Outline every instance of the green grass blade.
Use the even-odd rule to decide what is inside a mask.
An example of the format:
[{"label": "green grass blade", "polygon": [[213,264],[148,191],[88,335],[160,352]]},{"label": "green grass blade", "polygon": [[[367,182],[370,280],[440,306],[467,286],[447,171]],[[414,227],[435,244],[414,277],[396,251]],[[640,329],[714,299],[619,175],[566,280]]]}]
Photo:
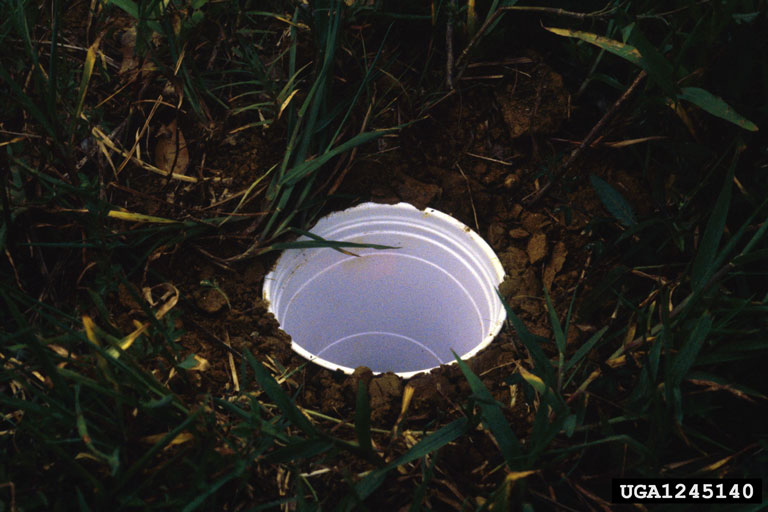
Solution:
[{"label": "green grass blade", "polygon": [[335,509],[339,511],[351,511],[358,500],[362,501],[375,491],[384,481],[388,472],[395,467],[408,463],[431,454],[466,433],[470,426],[469,420],[464,417],[453,421],[444,427],[428,436],[420,441],[404,454],[398,457],[384,467],[373,471],[356,484],[354,489],[355,497],[344,501]]},{"label": "green grass blade", "polygon": [[679,386],[683,381],[691,368],[694,364],[697,356],[703,345],[712,327],[713,321],[711,316],[705,313],[699,319],[693,330],[682,345],[673,362],[670,376],[671,380],[670,385]]},{"label": "green grass blade", "polygon": [[115,493],[128,483],[137,472],[145,468],[152,458],[180,434],[189,428],[203,411],[202,409],[198,409],[185,418],[182,422],[166,434],[161,440],[156,443],[139,458],[126,472],[121,474],[119,480],[111,491]]},{"label": "green grass blade", "polygon": [[749,254],[757,243],[763,240],[768,229],[768,218],[766,218],[761,224],[759,228],[744,248],[740,253],[739,256],[743,257]]},{"label": "green grass blade", "polygon": [[545,27],[544,29],[560,36],[576,38],[599,47],[632,63],[641,67],[644,67],[643,57],[639,51],[633,46],[592,33],[567,29]]},{"label": "green grass blade", "polygon": [[0,78],[10,89],[12,94],[23,107],[45,130],[55,141],[58,140],[56,132],[48,118],[43,112],[24,92],[21,88],[10,76],[1,62],[0,65]]},{"label": "green grass blade", "polygon": [[79,487],[75,488],[77,496],[78,504],[80,512],[91,512],[91,509],[86,502],[82,492]]},{"label": "green grass blade", "polygon": [[60,0],[53,0],[51,3],[51,31],[49,51],[49,60],[46,93],[46,102],[49,118],[56,119],[56,103],[58,76],[58,62],[57,55],[59,35],[59,26],[61,11]]},{"label": "green grass blade", "polygon": [[598,196],[605,207],[614,217],[620,223],[626,227],[632,227],[636,225],[637,221],[633,210],[624,197],[615,189],[605,181],[594,175],[590,175],[590,181]]},{"label": "green grass blade", "polygon": [[564,366],[562,371],[567,372],[582,360],[592,349],[599,341],[608,329],[608,325],[593,334],[583,345],[582,344]]},{"label": "green grass blade", "polygon": [[483,422],[486,428],[492,433],[507,464],[511,470],[520,470],[513,458],[519,456],[522,452],[520,443],[512,430],[499,405],[482,382],[460,358],[454,353],[456,361],[477,400]]},{"label": "green grass blade", "polygon": [[353,110],[362,92],[374,76],[374,72],[379,59],[381,55],[393,24],[390,24],[385,33],[378,50],[372,61],[369,65],[365,75],[362,79],[353,98],[352,99],[346,112],[340,123],[339,123],[336,131],[330,139],[325,151],[329,151],[333,142],[339,138],[340,134]]},{"label": "green grass blade", "polygon": [[[741,222],[741,225],[735,233],[731,235],[728,241],[718,255],[713,265],[714,268],[720,268],[724,265],[739,242],[746,233],[751,227],[754,220],[760,212],[762,212],[768,203],[768,199],[765,199],[752,213],[749,217]],[[738,255],[732,259],[733,263],[737,265],[744,261],[744,257],[749,253],[756,242],[762,239],[767,228],[764,220],[758,229],[750,240]]]},{"label": "green grass blade", "polygon": [[485,23],[490,22],[485,29],[485,33],[489,34],[494,31],[494,30],[501,21],[502,16],[497,17],[493,22],[491,19],[497,9],[497,6],[501,7],[509,7],[513,6],[517,4],[518,0],[503,0],[499,6],[499,0],[494,0],[493,4],[487,13]]},{"label": "green grass blade", "polygon": [[497,294],[501,301],[507,314],[507,318],[513,326],[518,336],[530,353],[533,360],[537,368],[548,376],[551,376],[553,369],[551,364],[541,347],[541,343],[546,342],[544,338],[531,334],[525,325],[514,312],[501,294],[497,290]]},{"label": "green grass blade", "polygon": [[239,478],[245,471],[247,467],[247,461],[243,458],[236,459],[234,471],[220,478],[202,493],[195,498],[182,509],[182,512],[192,512],[200,507],[207,498],[219,490],[226,483],[235,478]]},{"label": "green grass blade", "polygon": [[[273,212],[262,232],[262,240],[266,238],[268,234],[273,233],[273,227],[282,213],[287,209],[288,202],[293,192],[293,187],[281,187],[279,184],[279,176],[274,176],[269,188],[274,188],[274,196],[271,196],[269,190],[267,193],[267,199],[278,201],[272,206]],[[278,229],[275,234],[276,236],[282,233],[282,231]]]},{"label": "green grass blade", "polygon": [[672,409],[677,424],[682,426],[684,413],[683,406],[683,393],[680,386],[694,363],[712,326],[712,317],[705,313],[699,319],[693,330],[683,343],[679,351],[668,365],[667,379],[665,383],[665,389],[667,397],[667,403]]},{"label": "green grass blade", "polygon": [[371,422],[370,415],[371,411],[369,398],[365,383],[362,379],[358,381],[358,387],[356,393],[355,426],[354,426],[359,446],[365,452],[372,452],[371,431],[370,432]]},{"label": "green grass blade", "polygon": [[109,465],[113,476],[117,473],[120,465],[118,454],[119,447],[110,455],[103,452],[96,448],[92,441],[81,405],[80,400],[80,385],[75,385],[75,404],[76,424],[79,435],[91,453],[101,459]]},{"label": "green grass blade", "polygon": [[414,492],[414,496],[409,507],[409,512],[419,512],[428,488],[434,476],[434,465],[435,467],[437,457],[432,457],[431,460],[422,464],[422,482],[416,489]]},{"label": "green grass blade", "polygon": [[[50,377],[54,385],[54,394],[63,399],[68,398],[70,391],[54,363],[53,354],[47,349],[43,345],[40,341],[35,338],[31,338],[27,346],[41,365],[45,374]],[[22,304],[18,304],[0,287],[0,296],[6,304],[6,318],[9,313],[14,319],[17,325],[17,330],[24,331],[30,327],[18,307]]]},{"label": "green grass blade", "polygon": [[557,435],[563,431],[565,421],[568,416],[568,410],[563,405],[555,410],[555,415],[553,419],[551,417],[551,410],[542,403],[537,409],[533,425],[531,429],[531,433],[526,445],[528,450],[527,459],[527,465],[530,467],[535,467],[537,461]]},{"label": "green grass blade", "polygon": [[257,381],[264,391],[283,413],[289,421],[309,435],[318,436],[319,433],[314,425],[299,410],[293,401],[283,390],[268,371],[258,362],[250,352],[246,350],[244,353],[249,364],[253,370]]},{"label": "green grass blade", "polygon": [[150,20],[145,17],[142,20],[142,14],[137,3],[132,0],[108,0],[107,4],[115,5],[138,21],[143,21],[150,29],[159,34],[163,34],[164,32],[161,25],[156,21]]},{"label": "green grass blade", "polygon": [[[658,336],[653,342],[648,354],[648,364],[650,372],[650,376],[651,382],[656,382],[658,375],[658,371],[664,340],[666,340],[669,335],[667,327],[665,325]],[[663,297],[668,294],[662,294]]]},{"label": "green grass blade", "polygon": [[677,96],[678,99],[682,99],[694,104],[703,110],[715,116],[730,122],[746,130],[754,132],[759,130],[757,125],[737,112],[721,98],[711,93],[704,89],[696,87],[684,87]]},{"label": "green grass blade", "polygon": [[[563,374],[567,374],[571,369],[576,367],[596,345],[600,340],[608,329],[607,325],[594,334],[582,345],[578,349],[565,364],[563,367]],[[578,373],[578,368],[572,372],[560,387],[561,392],[568,387],[568,386]]]},{"label": "green grass blade", "polygon": [[331,248],[349,254],[353,254],[342,250],[340,248],[350,247],[355,248],[371,248],[379,250],[388,249],[399,249],[399,247],[387,246],[372,244],[365,244],[349,242],[343,242],[323,240],[306,240],[302,241],[297,241],[272,244],[260,250],[259,254],[277,250],[299,249],[320,248]]},{"label": "green grass blade", "polygon": [[469,426],[469,422],[467,418],[459,418],[423,439],[416,444],[407,452],[388,464],[386,468],[391,469],[421,458],[434,452],[457,438],[467,432]]},{"label": "green grass blade", "polygon": [[320,46],[319,55],[322,59],[322,65],[316,76],[307,98],[299,111],[298,115],[303,124],[303,132],[293,155],[293,167],[305,161],[314,142],[317,142],[317,130],[316,123],[327,102],[326,94],[329,89],[329,82],[332,72],[336,50],[338,29],[341,17],[341,6],[339,2],[333,1],[334,7],[324,9],[317,5],[315,6],[313,30],[318,40],[326,42]]},{"label": "green grass blade", "polygon": [[713,265],[726,223],[727,216],[730,205],[733,179],[738,158],[735,157],[726,175],[721,192],[716,202],[700,242],[698,251],[694,260],[691,272],[691,280],[692,288],[696,291],[700,290],[717,269]]},{"label": "green grass blade", "polygon": [[325,164],[333,158],[360,145],[392,132],[400,129],[406,125],[401,125],[396,127],[357,134],[343,143],[315,158],[301,163],[288,170],[278,183],[281,186],[289,186],[294,185],[299,181],[315,171]]},{"label": "green grass blade", "polygon": [[371,244],[351,242],[333,241],[325,239],[310,232],[296,228],[289,228],[289,230],[312,239],[313,240],[302,240],[273,244],[265,248],[260,252],[266,252],[274,250],[296,249],[319,248],[328,247],[347,254],[352,254],[340,249],[344,247],[363,248],[370,248],[378,250],[395,249],[400,249],[400,247],[377,244]]},{"label": "green grass blade", "polygon": [[298,460],[307,459],[326,452],[335,447],[334,440],[322,438],[302,439],[292,438],[285,446],[274,451],[265,456],[264,459],[270,463],[290,463]]},{"label": "green grass blade", "polygon": [[88,471],[76,460],[72,456],[71,452],[65,451],[59,443],[47,442],[50,438],[47,432],[41,432],[33,422],[27,421],[26,427],[32,435],[33,439],[41,440],[45,440],[46,444],[46,448],[51,450],[56,455],[50,459],[61,461],[67,472],[71,471],[74,474],[87,481],[87,483],[95,492],[101,494],[104,490],[104,479],[102,474],[97,476],[92,474]]},{"label": "green grass blade", "polygon": [[636,48],[642,56],[642,67],[648,72],[648,76],[659,85],[666,95],[672,97],[678,89],[675,83],[674,72],[672,65],[662,54],[646,37],[642,32],[637,24],[634,23],[627,27],[630,30],[628,42]]},{"label": "green grass blade", "polygon": [[556,312],[550,298],[548,291],[545,286],[544,291],[546,304],[550,322],[552,326],[555,343],[558,353],[558,363],[557,367],[559,375],[561,373],[563,368],[566,348],[566,336],[563,330]]},{"label": "green grass blade", "polygon": [[574,445],[559,449],[550,450],[546,453],[553,455],[557,455],[569,453],[575,451],[582,451],[586,448],[611,443],[620,443],[633,448],[640,454],[644,454],[648,453],[648,448],[642,443],[628,435],[622,434],[608,436],[603,438]]}]

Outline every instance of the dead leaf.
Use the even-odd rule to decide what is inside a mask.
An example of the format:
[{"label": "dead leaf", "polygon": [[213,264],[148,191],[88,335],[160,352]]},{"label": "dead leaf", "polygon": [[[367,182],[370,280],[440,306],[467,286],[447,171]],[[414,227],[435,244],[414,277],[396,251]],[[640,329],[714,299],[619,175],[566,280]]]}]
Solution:
[{"label": "dead leaf", "polygon": [[528,242],[527,251],[531,264],[534,264],[544,258],[547,252],[546,239],[546,235],[541,232],[534,234]]},{"label": "dead leaf", "polygon": [[527,213],[527,212],[522,215],[521,223],[523,228],[530,233],[534,233],[541,230],[545,226],[549,224],[550,222],[548,217],[542,214],[536,213]]},{"label": "dead leaf", "polygon": [[197,355],[193,355],[194,358],[197,364],[193,367],[187,369],[193,371],[199,371],[203,372],[209,369],[211,366],[208,360]]},{"label": "dead leaf", "polygon": [[161,127],[157,132],[158,138],[155,150],[155,166],[169,173],[179,174],[184,175],[189,164],[189,154],[186,141],[180,129],[178,129],[176,121],[172,120],[169,124]]},{"label": "dead leaf", "polygon": [[547,291],[551,291],[551,285],[554,280],[556,273],[551,266],[547,266],[544,270],[542,280],[544,286]]},{"label": "dead leaf", "polygon": [[560,241],[555,244],[553,251],[551,260],[550,265],[554,268],[555,272],[560,272],[564,264],[566,257],[568,253],[564,242]]},{"label": "dead leaf", "polygon": [[[174,438],[167,443],[167,446],[171,446],[185,443],[194,439],[194,434],[187,432],[182,432],[177,434]],[[140,439],[142,441],[151,444],[155,444],[159,442],[164,439],[167,435],[167,433],[160,433],[146,436]]]},{"label": "dead leaf", "polygon": [[567,251],[565,245],[561,240],[555,244],[550,262],[545,269],[543,275],[543,283],[546,289],[549,290],[554,279],[557,274],[562,268],[567,255]]},{"label": "dead leaf", "polygon": [[404,416],[408,409],[412,399],[415,389],[414,387],[410,385],[406,385],[403,395],[401,407],[400,417]]},{"label": "dead leaf", "polygon": [[508,473],[504,480],[507,482],[515,482],[515,481],[537,473],[538,473],[538,470],[529,470],[525,471],[517,471]]},{"label": "dead leaf", "polygon": [[142,290],[145,300],[153,307],[157,307],[155,315],[158,320],[161,318],[177,304],[179,299],[180,293],[176,287],[170,283],[161,283],[151,287],[144,287]]},{"label": "dead leaf", "polygon": [[[102,131],[98,127],[94,126],[91,131],[99,144],[100,148],[105,155],[109,160],[109,154],[107,149],[114,151],[131,161],[140,167],[154,173],[168,176],[166,171],[141,160],[135,155],[121,147],[113,141]],[[198,183],[198,178],[183,175],[178,173],[173,173],[171,178],[190,183]],[[110,165],[115,173],[119,173],[121,168],[116,169],[110,159]]]},{"label": "dead leaf", "polygon": [[75,460],[78,460],[87,459],[99,462],[102,460],[98,458],[98,457],[90,453],[84,452],[80,452],[75,456]]},{"label": "dead leaf", "polygon": [[509,236],[514,239],[527,238],[530,234],[529,232],[522,228],[515,228],[509,231]]},{"label": "dead leaf", "polygon": [[138,68],[139,62],[135,55],[136,33],[136,27],[130,27],[121,34],[121,44],[122,60],[119,72],[120,75],[127,75],[133,72]]},{"label": "dead leaf", "polygon": [[506,232],[505,226],[499,222],[492,222],[489,227],[488,230],[487,240],[490,245],[496,249],[501,248],[503,243]]},{"label": "dead leaf", "polygon": [[278,119],[281,117],[282,113],[289,104],[293,98],[299,91],[299,89],[295,89],[282,103],[279,110],[277,118]]},{"label": "dead leaf", "polygon": [[[122,58],[118,74],[128,81],[135,79],[140,72],[147,74],[155,70],[155,65],[151,59],[145,58],[142,64],[141,59],[136,55],[135,50],[137,34],[136,27],[132,26],[127,29],[121,34],[120,39]],[[153,34],[153,43],[156,39],[156,34]]]},{"label": "dead leaf", "polygon": [[77,357],[76,354],[71,353],[71,351],[59,345],[54,344],[50,344],[46,346],[52,350],[58,355],[64,358],[70,358],[76,361]]},{"label": "dead leaf", "polygon": [[510,247],[498,256],[504,268],[508,275],[513,276],[520,274],[525,270],[528,265],[528,257],[525,251],[522,250],[515,247]]},{"label": "dead leaf", "polygon": [[[705,387],[705,391],[725,391],[730,393],[737,397],[753,403],[755,400],[744,392],[729,385],[719,383],[705,379],[688,379],[688,381],[694,384]],[[764,395],[759,395],[759,398],[766,399]]]},{"label": "dead leaf", "polygon": [[726,457],[699,470],[698,473],[703,474],[712,472],[720,468],[734,458],[735,455],[730,455]]}]

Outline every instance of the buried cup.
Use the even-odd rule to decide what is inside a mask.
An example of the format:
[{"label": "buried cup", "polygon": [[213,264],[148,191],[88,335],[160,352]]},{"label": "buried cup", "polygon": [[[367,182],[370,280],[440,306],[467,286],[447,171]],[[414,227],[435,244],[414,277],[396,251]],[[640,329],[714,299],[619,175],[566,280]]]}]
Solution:
[{"label": "buried cup", "polygon": [[455,361],[453,353],[466,360],[491,343],[507,317],[496,290],[505,275],[500,261],[488,244],[469,228],[449,215],[428,208],[424,212],[407,203],[392,205],[365,203],[320,219],[310,233],[326,240],[394,247],[388,250],[368,247],[349,247],[339,250],[328,247],[285,250],[264,280],[263,295],[282,329],[291,336],[293,351],[326,368],[352,373],[356,367],[366,366],[376,373],[393,372],[404,378]]}]

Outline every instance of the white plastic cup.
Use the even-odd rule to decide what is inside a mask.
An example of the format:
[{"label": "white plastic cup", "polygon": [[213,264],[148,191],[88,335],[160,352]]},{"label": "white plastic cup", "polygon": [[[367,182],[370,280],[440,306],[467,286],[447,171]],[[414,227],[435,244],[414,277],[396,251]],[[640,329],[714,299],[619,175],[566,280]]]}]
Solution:
[{"label": "white plastic cup", "polygon": [[393,372],[404,378],[455,361],[452,351],[465,360],[490,344],[507,316],[496,291],[504,276],[502,265],[490,246],[468,227],[450,216],[429,208],[422,211],[407,203],[392,205],[365,203],[320,219],[311,232],[327,240],[393,246],[398,249],[346,248],[352,255],[329,248],[290,249],[283,252],[272,271],[265,277],[263,296],[283,330],[291,336],[293,350],[319,365],[351,374],[357,366],[368,366],[374,373]]}]

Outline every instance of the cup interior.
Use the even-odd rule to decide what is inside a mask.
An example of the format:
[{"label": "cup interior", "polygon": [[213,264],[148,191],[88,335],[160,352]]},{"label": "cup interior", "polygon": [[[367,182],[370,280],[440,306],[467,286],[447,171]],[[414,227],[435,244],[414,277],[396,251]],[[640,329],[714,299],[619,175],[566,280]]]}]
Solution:
[{"label": "cup interior", "polygon": [[339,251],[328,247],[286,251],[265,280],[264,295],[283,330],[291,336],[294,350],[323,366],[351,373],[357,366],[366,366],[376,373],[389,371],[408,376],[454,361],[454,353],[463,358],[469,357],[491,341],[503,323],[505,313],[495,290],[503,277],[503,270],[491,248],[463,224],[435,210],[420,211],[409,205],[380,205],[368,203],[320,220],[311,232],[326,239],[393,247],[386,249],[355,247]]}]

